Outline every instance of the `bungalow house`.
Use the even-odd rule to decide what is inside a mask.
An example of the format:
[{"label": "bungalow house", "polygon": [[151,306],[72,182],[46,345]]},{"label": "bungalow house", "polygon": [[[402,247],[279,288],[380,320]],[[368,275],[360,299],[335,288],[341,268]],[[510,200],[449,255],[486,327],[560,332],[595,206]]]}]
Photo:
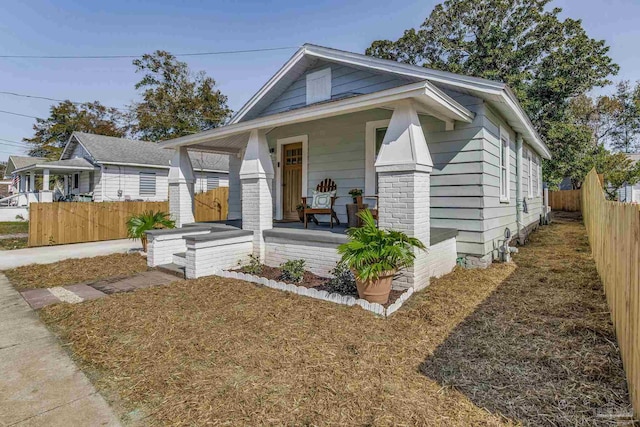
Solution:
[{"label": "bungalow house", "polygon": [[[162,201],[168,199],[168,177],[172,151],[163,149],[156,143],[77,132],[73,132],[58,161],[30,158],[13,158],[19,163],[10,169],[11,174],[19,177],[20,189],[25,203],[51,201],[66,197],[78,200],[99,202],[131,200]],[[228,186],[228,155],[198,152],[192,151],[190,155],[196,179],[194,190],[199,193],[221,186]],[[62,177],[61,186],[51,189],[49,185],[49,177],[53,175]],[[36,189],[36,176],[42,176],[41,189]]]},{"label": "bungalow house", "polygon": [[[543,210],[541,160],[551,155],[511,90],[504,83],[429,69],[314,45],[306,44],[239,110],[227,125],[208,131],[163,142],[159,145],[175,150],[169,177],[170,210],[182,229],[149,232],[149,265],[176,264],[184,267],[186,277],[198,277],[229,268],[252,253],[271,266],[288,259],[305,259],[312,272],[326,275],[338,259],[336,245],[347,240],[342,228],[321,225],[307,230],[298,225],[283,222],[295,217],[295,210],[302,197],[312,197],[318,183],[328,178],[336,184],[335,214],[342,224],[346,223],[350,189],[363,188],[366,204],[377,209],[379,227],[401,230],[421,239],[430,250],[417,252],[416,265],[393,284],[400,288],[427,286],[430,277],[447,273],[459,262],[480,265],[497,258],[507,231],[519,237],[538,225]],[[195,182],[188,150],[201,150],[229,154],[229,222],[223,225],[193,224],[193,201],[190,189]]]}]

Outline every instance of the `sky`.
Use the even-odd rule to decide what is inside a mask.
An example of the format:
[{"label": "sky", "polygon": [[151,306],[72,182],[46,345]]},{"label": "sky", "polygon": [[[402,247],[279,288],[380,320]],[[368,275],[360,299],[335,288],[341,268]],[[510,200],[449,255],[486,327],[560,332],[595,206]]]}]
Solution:
[{"label": "sky", "polygon": [[[307,42],[362,53],[376,39],[398,39],[405,29],[419,26],[440,1],[432,0],[394,2],[387,0],[316,0],[312,2],[290,1],[226,1],[112,0],[108,1],[62,0],[55,1],[23,0],[3,3],[0,18],[0,55],[139,55],[161,49],[174,53],[204,52],[287,47],[293,48],[275,51],[178,58],[187,62],[193,71],[203,70],[217,81],[218,87],[229,99],[229,106],[236,112],[295,51],[297,47]],[[138,97],[133,85],[140,79],[129,59],[18,59],[0,58],[0,91],[85,102],[98,100],[106,106],[125,107]],[[581,19],[590,37],[606,40],[611,49],[610,54],[621,70],[615,80],[640,80],[640,57],[637,53],[640,39],[640,0],[555,0],[550,4],[564,9],[560,16]],[[25,145],[1,140],[19,141],[33,134],[34,119],[0,112],[0,162],[10,155],[25,155]],[[0,110],[38,117],[47,117],[52,102],[0,94]]]}]

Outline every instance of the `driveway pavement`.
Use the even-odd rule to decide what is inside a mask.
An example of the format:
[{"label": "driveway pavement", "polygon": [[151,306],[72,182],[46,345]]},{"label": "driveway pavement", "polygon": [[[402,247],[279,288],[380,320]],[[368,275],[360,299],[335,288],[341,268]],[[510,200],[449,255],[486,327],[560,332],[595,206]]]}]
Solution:
[{"label": "driveway pavement", "polygon": [[0,275],[0,426],[120,426],[119,422],[104,399],[99,395],[86,377],[62,349],[55,337],[43,324],[17,291],[13,289],[4,275]]},{"label": "driveway pavement", "polygon": [[4,251],[0,252],[0,270],[8,269],[30,264],[45,264],[52,263],[71,258],[82,258],[126,252],[133,249],[140,249],[140,242],[127,239],[116,240],[51,246],[20,249]]}]

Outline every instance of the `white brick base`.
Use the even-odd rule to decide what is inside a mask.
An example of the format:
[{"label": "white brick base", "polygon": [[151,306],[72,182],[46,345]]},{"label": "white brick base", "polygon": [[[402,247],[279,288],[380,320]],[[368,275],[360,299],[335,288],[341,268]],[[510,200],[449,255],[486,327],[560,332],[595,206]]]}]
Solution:
[{"label": "white brick base", "polygon": [[429,277],[437,278],[449,273],[455,268],[457,259],[456,242],[456,238],[451,238],[438,243],[430,247],[427,257],[428,271]]},{"label": "white brick base", "polygon": [[[425,245],[429,245],[430,237],[430,173],[421,171],[399,171],[395,172],[378,172],[379,206],[379,227],[383,229],[391,229],[404,232],[413,237],[420,239]],[[416,291],[428,286],[430,276],[426,251],[416,250],[415,266],[405,270],[401,276],[394,281],[394,289],[404,289],[413,287]]]},{"label": "white brick base", "polygon": [[335,266],[341,257],[337,252],[337,245],[329,243],[308,241],[310,242],[299,241],[295,241],[273,237],[266,238],[266,265],[273,267],[277,267],[288,260],[305,259],[305,268],[315,274],[324,277],[330,277],[329,273]]},{"label": "white brick base", "polygon": [[265,258],[265,248],[264,239],[262,231],[273,228],[273,213],[271,189],[266,178],[242,178],[242,226],[244,230],[254,231],[254,253],[263,262]]},{"label": "white brick base", "polygon": [[149,267],[155,267],[159,265],[173,263],[173,254],[186,251],[186,242],[183,237],[206,234],[210,233],[210,230],[189,231],[189,228],[183,228],[184,232],[180,233],[153,235],[148,235],[147,263]]},{"label": "white brick base", "polygon": [[211,275],[220,270],[237,267],[239,263],[242,265],[247,264],[249,255],[253,254],[253,236],[247,236],[200,242],[187,242],[186,257],[185,275],[187,279],[192,279]]},{"label": "white brick base", "polygon": [[169,182],[169,209],[171,216],[176,222],[176,227],[181,227],[185,224],[189,224],[195,222],[193,210],[193,188],[194,184],[191,182],[179,181],[181,182]]}]

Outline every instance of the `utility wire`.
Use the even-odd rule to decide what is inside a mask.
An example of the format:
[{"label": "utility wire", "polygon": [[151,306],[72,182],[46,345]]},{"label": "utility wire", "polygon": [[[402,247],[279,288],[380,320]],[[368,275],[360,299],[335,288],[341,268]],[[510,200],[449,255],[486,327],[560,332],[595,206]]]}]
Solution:
[{"label": "utility wire", "polygon": [[25,145],[28,143],[24,142],[20,142],[2,138],[0,138],[0,142],[1,141],[5,143],[0,145],[6,146],[9,145],[13,146],[17,146],[23,148],[29,148]]},{"label": "utility wire", "polygon": [[8,114],[17,116],[35,119],[41,119],[38,117],[29,115],[18,113],[13,112],[4,110],[0,110],[0,113]]},{"label": "utility wire", "polygon": [[[33,59],[123,59],[140,58],[142,54],[138,55],[63,55],[59,56],[55,55],[0,55],[0,58]],[[283,50],[296,49],[300,46],[287,46],[285,47],[280,47],[257,49],[223,51],[203,52],[181,53],[173,54],[175,57],[181,56],[206,56],[215,55],[234,54],[251,53]]]}]

